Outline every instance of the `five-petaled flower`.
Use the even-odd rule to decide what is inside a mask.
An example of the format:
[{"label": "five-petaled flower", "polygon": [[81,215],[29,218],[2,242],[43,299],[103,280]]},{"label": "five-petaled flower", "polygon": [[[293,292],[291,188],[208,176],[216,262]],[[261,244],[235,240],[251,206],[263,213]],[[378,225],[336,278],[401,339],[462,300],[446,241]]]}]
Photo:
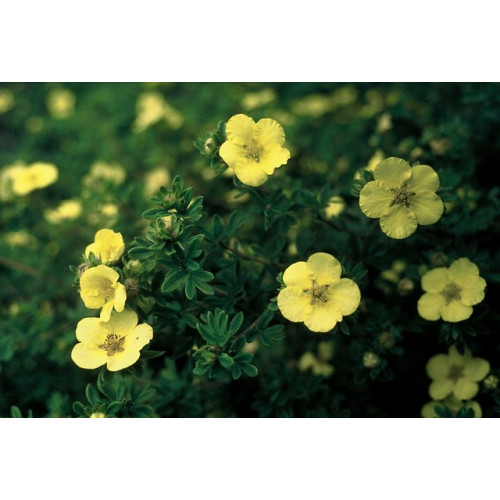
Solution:
[{"label": "five-petaled flower", "polygon": [[373,218],[379,218],[380,227],[387,236],[397,239],[403,239],[414,233],[418,224],[423,225],[433,224],[439,220],[443,212],[444,206],[442,200],[436,193],[439,186],[439,179],[437,174],[430,166],[424,165],[410,166],[408,162],[398,158],[390,157],[378,164],[373,173],[375,180],[367,183],[360,192],[359,204],[362,211],[366,216]]},{"label": "five-petaled flower", "polygon": [[464,354],[460,354],[454,345],[448,349],[448,354],[439,354],[430,358],[426,366],[427,375],[433,380],[429,388],[429,393],[432,399],[437,400],[442,400],[451,394],[459,400],[467,400],[472,398],[478,393],[479,387],[478,382],[485,378],[490,370],[489,362],[481,358],[473,358],[470,351],[466,349]]},{"label": "five-petaled flower", "polygon": [[104,265],[88,268],[83,274],[80,279],[80,295],[87,308],[92,309],[98,309],[102,307],[100,315],[100,319],[108,322],[113,308],[119,312],[123,311],[127,296],[125,286],[118,282],[119,275],[116,271],[109,267]]},{"label": "five-petaled flower", "polygon": [[117,371],[128,367],[135,363],[140,357],[140,350],[153,338],[153,331],[151,326],[145,323],[138,325],[138,318],[136,312],[129,310],[124,310],[120,312],[112,312],[109,321],[105,322],[98,318],[84,318],[77,324],[76,335],[79,343],[74,346],[71,355],[72,360],[81,368],[90,369],[97,368],[106,364],[109,371]]},{"label": "five-petaled flower", "polygon": [[286,164],[290,156],[289,150],[283,147],[285,140],[285,134],[281,125],[274,120],[267,118],[262,119],[255,123],[253,119],[243,114],[238,114],[229,119],[226,125],[226,133],[227,139],[220,147],[219,154],[226,164],[234,170],[235,174],[242,183],[256,187],[261,185],[267,180],[268,176],[273,174],[274,170],[282,165]]},{"label": "five-petaled flower", "polygon": [[94,238],[94,242],[87,246],[85,252],[86,257],[89,257],[91,251],[96,257],[100,258],[102,263],[107,263],[116,262],[123,255],[125,248],[124,242],[121,233],[117,233],[110,229],[102,229],[97,231]]},{"label": "five-petaled flower", "polygon": [[425,418],[439,418],[439,416],[436,412],[436,407],[447,407],[453,416],[456,416],[462,408],[474,410],[474,418],[482,418],[482,410],[480,406],[476,401],[472,400],[464,402],[458,399],[453,394],[449,394],[443,401],[430,401],[423,406],[421,410],[421,416]]},{"label": "five-petaled flower", "polygon": [[472,314],[473,310],[472,306],[478,304],[484,299],[485,293],[486,281],[480,276],[478,267],[467,258],[459,258],[452,263],[449,268],[439,267],[431,270],[424,274],[421,281],[421,286],[426,293],[419,298],[417,305],[418,313],[423,319],[434,321],[441,319],[450,322],[458,322],[468,319]]},{"label": "five-petaled flower", "polygon": [[345,278],[341,278],[341,264],[336,258],[329,254],[320,252],[310,256],[306,262],[302,261],[293,264],[286,269],[283,275],[284,288],[279,292],[277,300],[278,306],[284,317],[293,322],[303,322],[309,330],[317,332],[328,332],[347,315],[352,314],[358,308],[360,301],[360,291],[358,285],[352,280]]}]

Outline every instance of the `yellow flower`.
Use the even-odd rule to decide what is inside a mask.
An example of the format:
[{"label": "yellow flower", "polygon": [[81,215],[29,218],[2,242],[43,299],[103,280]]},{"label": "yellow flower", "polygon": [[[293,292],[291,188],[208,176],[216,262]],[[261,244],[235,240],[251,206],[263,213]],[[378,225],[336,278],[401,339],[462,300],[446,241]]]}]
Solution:
[{"label": "yellow flower", "polygon": [[427,375],[433,380],[429,388],[429,393],[432,399],[437,400],[442,400],[451,394],[459,400],[467,400],[472,398],[478,393],[479,387],[478,382],[485,378],[490,370],[489,362],[481,358],[472,358],[471,352],[467,349],[463,355],[458,352],[455,346],[451,346],[448,351],[448,354],[439,354],[430,358],[426,366]]},{"label": "yellow flower", "polygon": [[55,209],[46,210],[44,214],[47,221],[53,224],[57,224],[63,221],[68,220],[74,220],[81,214],[82,210],[82,205],[79,199],[73,199],[71,200],[66,200],[60,203],[60,205]]},{"label": "yellow flower", "polygon": [[338,217],[344,210],[346,205],[344,198],[338,195],[330,197],[327,207],[323,210],[324,215],[327,220]]},{"label": "yellow flower", "polygon": [[62,119],[69,117],[73,112],[76,99],[75,94],[70,90],[61,88],[52,90],[48,95],[46,104],[50,114],[55,118]]},{"label": "yellow flower", "polygon": [[88,174],[83,179],[84,185],[91,187],[95,184],[102,181],[107,181],[116,185],[122,184],[126,177],[126,171],[120,164],[111,164],[103,162],[96,162],[92,164]]},{"label": "yellow flower", "polygon": [[141,132],[159,121],[164,120],[172,129],[177,129],[182,125],[184,120],[182,114],[168,103],[165,100],[161,94],[157,92],[146,92],[141,94],[138,98],[136,106],[137,116],[133,126],[134,132]]},{"label": "yellow flower", "polygon": [[114,270],[104,265],[100,265],[88,269],[83,273],[80,279],[80,295],[87,308],[92,309],[98,309],[102,307],[100,315],[100,319],[108,322],[113,308],[119,312],[123,311],[127,296],[125,286],[118,282],[119,274]]},{"label": "yellow flower", "polygon": [[144,193],[146,197],[150,197],[157,193],[162,186],[167,186],[170,182],[170,174],[166,167],[158,167],[151,171],[146,174],[144,178]]},{"label": "yellow flower", "polygon": [[431,401],[427,403],[422,407],[421,412],[421,416],[425,418],[439,418],[435,410],[435,406],[446,406],[451,412],[455,417],[462,407],[469,409],[473,409],[475,418],[482,418],[482,410],[480,406],[477,402],[472,400],[464,403],[455,397],[451,394],[444,399],[444,401]]},{"label": "yellow flower", "polygon": [[298,367],[300,371],[306,371],[311,370],[314,375],[322,376],[326,378],[330,377],[335,371],[334,367],[329,362],[333,356],[333,350],[334,346],[332,342],[319,342],[317,349],[318,354],[317,356],[310,352],[305,352],[300,358]]},{"label": "yellow flower", "polygon": [[153,331],[151,326],[145,323],[138,325],[138,318],[136,312],[129,310],[124,310],[120,312],[113,312],[108,322],[103,321],[98,318],[85,318],[78,323],[76,331],[76,336],[79,343],[74,346],[71,355],[72,360],[80,367],[86,369],[94,369],[106,364],[108,370],[113,371],[121,370],[134,364],[140,358],[140,350],[153,338]]},{"label": "yellow flower", "polygon": [[22,196],[29,194],[33,190],[44,188],[56,181],[58,177],[58,169],[52,164],[48,163],[36,162],[29,166],[17,165],[11,167],[3,173],[6,177],[5,181],[10,183],[12,191],[15,195]]},{"label": "yellow flower", "polygon": [[95,412],[91,414],[89,418],[106,418],[106,414],[101,412]]},{"label": "yellow flower", "polygon": [[277,300],[279,309],[285,318],[293,322],[303,322],[309,330],[317,332],[328,332],[347,315],[351,314],[358,308],[360,301],[360,291],[356,283],[349,279],[341,277],[341,263],[334,257],[326,253],[314,253],[306,262],[302,261],[293,264],[286,269],[283,275],[284,288],[279,292]]},{"label": "yellow flower", "polygon": [[281,125],[274,120],[267,118],[262,119],[255,123],[253,119],[243,114],[234,115],[227,123],[226,128],[227,139],[221,146],[219,152],[220,156],[235,173],[239,180],[245,184],[256,187],[261,185],[267,180],[268,176],[273,174],[274,170],[282,165],[286,164],[290,156],[289,150],[283,147],[285,140],[285,134]]},{"label": "yellow flower", "polygon": [[437,173],[428,165],[419,165],[412,168],[409,163],[401,159],[391,157],[382,161],[374,170],[374,181],[368,182],[361,191],[359,200],[360,208],[366,216],[373,218],[380,218],[380,227],[387,236],[397,239],[406,238],[415,232],[418,224],[423,225],[433,224],[439,220],[444,210],[443,202],[435,192],[439,187],[439,179]]},{"label": "yellow flower", "polygon": [[245,110],[250,110],[267,105],[276,99],[276,94],[273,88],[267,88],[257,92],[252,92],[245,94],[241,102],[242,106]]},{"label": "yellow flower", "polygon": [[364,353],[363,358],[363,366],[366,368],[370,369],[375,367],[379,364],[380,360],[379,356],[375,353],[369,351]]},{"label": "yellow flower", "polygon": [[473,310],[472,306],[478,304],[484,299],[485,293],[486,281],[480,276],[478,267],[467,258],[458,258],[448,268],[444,267],[435,268],[422,275],[421,286],[426,293],[420,297],[417,306],[419,315],[424,319],[434,321],[441,319],[450,322],[458,322],[468,319],[472,314]]},{"label": "yellow flower", "polygon": [[0,89],[0,114],[4,114],[5,113],[14,107],[15,102],[15,98],[13,92],[9,89]]},{"label": "yellow flower", "polygon": [[102,263],[107,263],[116,262],[124,254],[125,247],[121,233],[117,233],[110,229],[100,229],[95,235],[94,242],[86,247],[85,254],[88,258],[91,251],[96,257],[100,258]]}]

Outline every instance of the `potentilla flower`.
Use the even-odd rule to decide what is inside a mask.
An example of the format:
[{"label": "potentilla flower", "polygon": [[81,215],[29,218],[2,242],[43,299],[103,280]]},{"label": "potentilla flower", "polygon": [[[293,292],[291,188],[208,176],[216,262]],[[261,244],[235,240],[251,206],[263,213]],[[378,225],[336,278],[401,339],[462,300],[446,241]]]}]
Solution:
[{"label": "potentilla flower", "polygon": [[429,393],[432,399],[437,400],[442,400],[451,394],[459,400],[467,400],[472,398],[478,393],[479,387],[478,383],[486,377],[490,370],[489,362],[481,358],[473,358],[468,348],[463,355],[459,353],[455,346],[451,346],[447,354],[439,354],[430,358],[426,366],[427,375],[433,380],[429,388]]},{"label": "potentilla flower", "polygon": [[56,166],[50,163],[36,162],[29,166],[22,166],[20,165],[12,167],[7,171],[7,176],[11,183],[11,187],[12,191],[15,195],[22,196],[26,195],[35,190],[44,188],[57,181],[58,175],[58,170]]},{"label": "potentilla flower", "polygon": [[485,293],[486,281],[480,276],[478,267],[467,258],[458,258],[448,268],[442,267],[433,269],[424,274],[421,281],[421,286],[426,293],[420,297],[417,306],[419,315],[424,319],[434,321],[441,319],[450,322],[458,322],[468,319],[472,314],[473,310],[472,306],[478,304],[484,299]]},{"label": "potentilla flower", "polygon": [[118,282],[119,275],[116,271],[109,267],[104,265],[88,268],[83,274],[80,279],[80,295],[87,308],[92,309],[97,309],[102,308],[100,315],[100,319],[108,322],[113,308],[119,312],[123,311],[127,296],[125,286]]},{"label": "potentilla flower", "polygon": [[430,401],[423,406],[421,410],[421,416],[425,418],[439,418],[435,410],[436,406],[441,407],[445,406],[449,409],[453,416],[456,416],[462,408],[471,409],[474,411],[474,418],[482,418],[482,410],[480,406],[477,402],[472,400],[465,402],[463,402],[451,394],[442,401]]},{"label": "potentilla flower", "polygon": [[121,233],[108,229],[102,229],[97,231],[94,238],[94,242],[86,247],[85,254],[88,258],[91,252],[97,257],[100,258],[102,263],[109,263],[118,261],[123,254],[125,249],[125,247]]},{"label": "potentilla flower", "polygon": [[379,223],[383,232],[391,238],[400,239],[406,238],[415,232],[418,224],[423,225],[433,224],[439,220],[444,210],[444,204],[436,192],[439,187],[439,179],[437,174],[430,166],[422,165],[411,167],[408,162],[398,158],[390,157],[378,164],[373,173],[375,180],[367,183],[360,192],[359,204],[361,209],[366,216],[373,218],[380,218]]},{"label": "potentilla flower", "polygon": [[239,180],[245,184],[256,187],[261,185],[267,180],[268,176],[273,174],[274,170],[282,165],[286,164],[290,156],[289,150],[283,147],[285,140],[285,134],[281,125],[274,120],[267,118],[262,119],[255,123],[253,119],[243,114],[239,114],[232,117],[226,124],[226,133],[227,139],[220,148],[219,153],[221,157],[228,166],[233,169]]},{"label": "potentilla flower", "polygon": [[98,318],[85,318],[78,323],[76,333],[79,343],[74,346],[71,355],[72,360],[81,368],[94,369],[106,364],[109,371],[117,371],[128,367],[135,363],[140,357],[140,350],[153,338],[153,331],[151,326],[145,323],[138,325],[138,318],[136,312],[129,310],[124,310],[120,312],[112,312],[109,321],[106,322]]},{"label": "potentilla flower", "polygon": [[303,322],[309,330],[317,332],[328,332],[347,315],[352,314],[358,308],[360,301],[360,291],[358,285],[352,280],[345,278],[341,278],[341,264],[336,258],[329,254],[320,252],[310,256],[307,262],[301,261],[293,264],[286,269],[283,275],[283,281],[286,287],[280,291],[277,299],[278,307],[285,318],[293,322]]}]

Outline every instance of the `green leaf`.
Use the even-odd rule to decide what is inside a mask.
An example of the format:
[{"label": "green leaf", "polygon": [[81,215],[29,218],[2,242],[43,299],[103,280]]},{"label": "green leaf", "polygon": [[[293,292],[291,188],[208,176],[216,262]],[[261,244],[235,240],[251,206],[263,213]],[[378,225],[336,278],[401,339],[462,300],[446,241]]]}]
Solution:
[{"label": "green leaf", "polygon": [[11,417],[14,418],[23,418],[21,410],[16,406],[11,406],[10,411]]},{"label": "green leaf", "polygon": [[235,362],[233,358],[226,353],[222,353],[219,357],[219,361],[220,363],[225,369],[230,370],[233,366]]},{"label": "green leaf", "polygon": [[72,406],[73,411],[79,416],[81,416],[85,415],[85,408],[83,404],[81,402],[77,401],[78,402],[74,402]]},{"label": "green leaf", "polygon": [[194,299],[196,296],[196,289],[195,282],[191,274],[190,273],[187,277],[185,285],[185,293],[186,297],[190,300]]},{"label": "green leaf", "polygon": [[98,390],[91,384],[87,384],[85,393],[86,393],[87,400],[89,401],[90,405],[95,406],[99,404],[100,400],[100,398]]},{"label": "green leaf", "polygon": [[230,324],[229,330],[230,330],[231,335],[235,335],[237,333],[241,326],[244,318],[243,312],[239,312],[239,313],[235,315]]},{"label": "green leaf", "polygon": [[247,375],[251,377],[254,377],[258,375],[258,371],[257,367],[251,364],[242,364],[238,365],[243,372]]},{"label": "green leaf", "polygon": [[184,285],[188,275],[187,271],[183,269],[179,269],[175,270],[172,270],[168,272],[161,286],[161,291],[164,293],[168,293],[179,288]]},{"label": "green leaf", "polygon": [[240,352],[234,359],[237,363],[242,364],[246,364],[251,362],[253,358],[253,354]]},{"label": "green leaf", "polygon": [[242,373],[242,371],[239,366],[235,364],[232,368],[231,371],[232,378],[235,380],[239,379]]}]

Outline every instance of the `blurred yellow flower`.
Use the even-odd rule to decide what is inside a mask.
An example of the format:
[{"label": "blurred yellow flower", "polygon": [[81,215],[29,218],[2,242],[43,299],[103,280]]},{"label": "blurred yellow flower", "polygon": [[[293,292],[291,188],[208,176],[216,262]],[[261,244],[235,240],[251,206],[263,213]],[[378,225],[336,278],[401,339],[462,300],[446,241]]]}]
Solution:
[{"label": "blurred yellow flower", "polygon": [[48,163],[36,162],[29,166],[19,165],[15,165],[7,169],[4,173],[5,178],[2,182],[9,183],[12,191],[15,195],[22,196],[26,195],[34,190],[44,188],[57,181],[58,175],[58,170],[55,165]]},{"label": "blurred yellow flower", "polygon": [[21,246],[25,246],[34,245],[36,242],[36,238],[32,234],[25,230],[20,230],[18,231],[9,232],[4,235],[4,239],[7,244],[14,247]]},{"label": "blurred yellow flower", "polygon": [[366,166],[358,170],[354,175],[354,180],[363,179],[363,170],[367,170],[373,173],[373,172],[378,165],[380,163],[386,158],[384,153],[381,149],[377,149],[368,162]]},{"label": "blurred yellow flower", "polygon": [[341,264],[335,257],[326,253],[314,253],[306,262],[302,261],[293,264],[286,269],[283,275],[284,288],[279,292],[277,300],[279,309],[285,318],[293,322],[303,322],[309,330],[317,332],[328,332],[347,315],[351,314],[358,308],[360,301],[360,290],[356,283],[349,279],[341,277]]},{"label": "blurred yellow flower", "polygon": [[123,238],[121,233],[108,229],[101,229],[95,233],[94,242],[88,245],[85,250],[85,256],[89,257],[91,251],[96,257],[100,258],[102,263],[110,263],[118,261],[123,254],[125,249]]},{"label": "blurred yellow flower", "polygon": [[333,342],[319,342],[317,349],[317,355],[311,352],[305,352],[300,358],[298,366],[300,371],[311,371],[315,375],[322,376],[326,378],[330,377],[335,371],[333,366],[327,362],[333,358],[333,350],[334,346]]},{"label": "blurred yellow flower", "polygon": [[74,93],[68,89],[61,88],[52,90],[48,94],[46,102],[49,113],[55,118],[60,119],[64,119],[68,117],[73,113],[76,100],[76,97]]},{"label": "blurred yellow flower", "polygon": [[122,184],[126,177],[126,171],[121,165],[108,163],[99,161],[92,164],[88,174],[83,179],[84,185],[91,186],[97,182],[106,181],[116,185]]},{"label": "blurred yellow flower", "polygon": [[371,369],[375,367],[379,364],[380,360],[379,356],[375,353],[371,352],[365,352],[363,356],[363,360],[362,361],[365,368]]},{"label": "blurred yellow flower", "polygon": [[129,310],[124,310],[120,312],[113,312],[109,320],[105,322],[98,318],[85,318],[78,323],[76,331],[76,336],[79,343],[74,346],[71,355],[72,360],[81,368],[88,369],[94,369],[106,364],[108,370],[113,371],[121,370],[134,364],[140,358],[140,350],[149,343],[153,336],[153,331],[151,326],[145,323],[138,325],[138,318],[136,312]]},{"label": "blurred yellow flower", "polygon": [[482,418],[482,410],[480,406],[477,402],[472,400],[464,402],[458,399],[452,394],[451,394],[442,401],[430,401],[423,406],[421,410],[421,416],[425,418],[439,418],[435,410],[436,406],[440,407],[445,406],[450,410],[453,416],[457,415],[461,408],[473,409],[474,413],[474,418]]},{"label": "blurred yellow flower", "polygon": [[119,274],[110,267],[103,265],[87,269],[80,278],[80,295],[86,307],[90,309],[97,309],[102,308],[100,315],[100,319],[104,321],[108,321],[111,315],[113,308],[119,312],[123,311],[127,297],[125,286],[118,282]]},{"label": "blurred yellow flower", "polygon": [[89,418],[106,418],[106,414],[105,414],[101,412],[95,412],[91,414]]},{"label": "blurred yellow flower", "polygon": [[144,179],[144,192],[145,196],[149,198],[158,192],[160,188],[169,184],[171,179],[169,171],[166,167],[158,167],[146,173]]},{"label": "blurred yellow flower", "polygon": [[338,195],[330,197],[327,207],[323,211],[324,216],[327,220],[338,217],[345,209],[346,203],[343,197]]},{"label": "blurred yellow flower", "polygon": [[267,118],[262,119],[255,123],[253,119],[243,114],[239,114],[232,117],[226,124],[226,131],[227,139],[220,148],[219,153],[221,157],[230,168],[234,169],[235,174],[242,183],[256,187],[262,184],[267,180],[268,176],[273,174],[274,170],[282,165],[286,164],[290,156],[289,150],[283,147],[285,140],[285,134],[281,125],[274,120]]},{"label": "blurred yellow flower", "polygon": [[9,89],[0,89],[0,114],[4,114],[5,113],[14,107],[15,102],[15,98],[13,92]]},{"label": "blurred yellow flower", "polygon": [[474,305],[479,303],[484,299],[485,293],[486,281],[480,276],[478,267],[467,258],[458,258],[448,268],[444,267],[435,268],[422,275],[421,286],[426,293],[419,298],[417,306],[419,315],[426,320],[435,321],[441,319],[450,322],[458,322],[468,319],[472,314]]},{"label": "blurred yellow flower", "polygon": [[165,101],[164,97],[159,92],[146,92],[141,94],[138,98],[136,106],[136,119],[133,124],[133,128],[134,132],[141,132],[159,121],[164,120],[171,128],[176,129],[182,126],[184,120],[182,114]]},{"label": "blurred yellow flower", "polygon": [[82,205],[80,200],[76,199],[62,201],[58,207],[54,209],[49,209],[44,212],[45,219],[49,222],[53,224],[57,224],[69,220],[73,220],[77,218],[81,215],[82,211]]},{"label": "blurred yellow flower", "polygon": [[463,355],[459,353],[455,346],[451,346],[448,351],[448,354],[439,354],[430,358],[426,366],[427,375],[433,380],[429,388],[429,393],[432,399],[437,400],[442,400],[451,394],[459,400],[467,400],[472,398],[478,393],[479,387],[478,382],[485,378],[490,370],[489,362],[481,358],[473,358],[468,348]]},{"label": "blurred yellow flower", "polygon": [[423,225],[433,224],[439,220],[444,210],[443,202],[435,192],[439,187],[439,179],[437,173],[428,165],[419,165],[412,168],[408,162],[398,158],[390,157],[380,163],[374,170],[374,176],[375,180],[367,183],[360,192],[359,204],[361,209],[366,216],[373,218],[380,218],[380,227],[387,236],[397,239],[406,238],[415,232],[418,224]]},{"label": "blurred yellow flower", "polygon": [[264,106],[270,103],[276,99],[276,92],[271,88],[266,88],[258,92],[250,92],[245,94],[241,102],[243,109],[249,111],[254,109],[260,107]]}]

